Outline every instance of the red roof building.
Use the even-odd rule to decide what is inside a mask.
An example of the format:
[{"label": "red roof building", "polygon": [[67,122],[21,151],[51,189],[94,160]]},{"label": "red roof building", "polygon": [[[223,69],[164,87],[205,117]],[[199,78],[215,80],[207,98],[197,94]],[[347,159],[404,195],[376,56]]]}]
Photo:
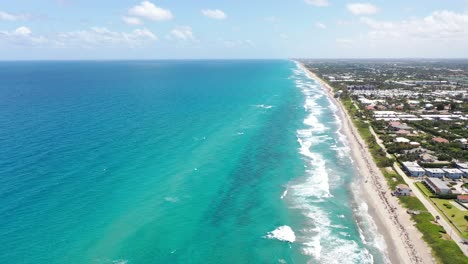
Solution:
[{"label": "red roof building", "polygon": [[432,140],[433,142],[438,143],[449,143],[449,140],[446,139],[441,137],[434,137]]}]

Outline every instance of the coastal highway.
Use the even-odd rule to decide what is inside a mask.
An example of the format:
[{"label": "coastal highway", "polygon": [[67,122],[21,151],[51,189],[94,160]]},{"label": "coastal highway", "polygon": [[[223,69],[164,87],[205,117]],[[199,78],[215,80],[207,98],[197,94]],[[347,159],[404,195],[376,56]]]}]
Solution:
[{"label": "coastal highway", "polygon": [[397,163],[394,163],[394,168],[397,172],[403,178],[406,183],[411,189],[413,193],[424,205],[427,209],[435,218],[439,216],[438,222],[447,232],[457,244],[466,256],[468,256],[468,245],[462,243],[463,239],[437,210],[434,206],[424,195],[415,184],[416,181],[414,179],[410,179],[400,168]]}]

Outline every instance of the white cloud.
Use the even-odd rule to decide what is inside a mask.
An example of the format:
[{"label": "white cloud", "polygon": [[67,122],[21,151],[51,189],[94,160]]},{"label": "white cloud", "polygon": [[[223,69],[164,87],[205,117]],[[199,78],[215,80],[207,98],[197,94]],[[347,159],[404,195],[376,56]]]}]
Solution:
[{"label": "white cloud", "polygon": [[139,46],[149,42],[155,41],[158,39],[156,35],[147,29],[136,29],[130,32],[118,32],[112,31],[104,27],[93,27],[88,30],[73,31],[62,33],[57,36],[56,42],[60,46],[78,46],[82,47],[105,46],[125,45],[128,46]]},{"label": "white cloud", "polygon": [[255,47],[255,43],[253,41],[246,39],[248,40],[224,40],[223,43],[226,48],[230,48],[245,47],[251,47],[249,48]]},{"label": "white cloud", "polygon": [[380,10],[376,6],[369,3],[350,3],[352,4],[348,4],[347,7],[348,11],[355,15],[369,15],[377,13]]},{"label": "white cloud", "polygon": [[133,25],[140,25],[144,23],[139,19],[140,18],[134,17],[123,16],[122,19],[126,24]]},{"label": "white cloud", "polygon": [[25,20],[30,16],[22,14],[17,14],[17,15],[1,11],[0,12],[0,21],[12,21]]},{"label": "white cloud", "polygon": [[380,39],[397,38],[406,42],[413,39],[432,39],[435,41],[462,39],[468,40],[468,14],[458,13],[447,11],[436,11],[431,14],[421,19],[413,19],[397,22],[379,21],[368,18],[361,18],[360,21],[370,27],[369,36],[373,39]]},{"label": "white cloud", "polygon": [[37,36],[32,33],[31,29],[25,26],[21,26],[12,31],[0,31],[0,41],[4,41],[11,44],[19,45],[24,46],[37,45],[45,43],[48,41],[45,37],[41,36]]},{"label": "white cloud", "polygon": [[14,31],[14,35],[15,34],[19,36],[28,36],[32,34],[32,31],[27,27],[23,26],[18,28]]},{"label": "white cloud", "polygon": [[354,42],[354,40],[347,38],[337,38],[336,41],[336,43],[342,46],[347,46],[347,47],[351,46]]},{"label": "white cloud", "polygon": [[276,17],[274,16],[268,16],[270,17],[266,17],[265,16],[264,21],[271,23],[276,23],[280,20]]},{"label": "white cloud", "polygon": [[203,15],[213,19],[223,20],[227,18],[227,16],[222,10],[216,9],[203,9],[201,11]]},{"label": "white cloud", "polygon": [[131,8],[128,12],[132,16],[144,18],[155,21],[161,21],[170,20],[174,17],[173,16],[170,10],[165,9],[158,7],[152,3],[148,1],[143,1],[138,5]]},{"label": "white cloud", "polygon": [[318,22],[314,25],[318,28],[321,29],[325,29],[328,27],[326,25],[320,22]]},{"label": "white cloud", "polygon": [[305,0],[305,1],[307,4],[319,7],[322,7],[329,6],[329,4],[328,0]]},{"label": "white cloud", "polygon": [[194,36],[193,32],[191,27],[187,26],[178,26],[171,31],[171,36],[179,40],[186,41],[195,41],[196,39]]}]

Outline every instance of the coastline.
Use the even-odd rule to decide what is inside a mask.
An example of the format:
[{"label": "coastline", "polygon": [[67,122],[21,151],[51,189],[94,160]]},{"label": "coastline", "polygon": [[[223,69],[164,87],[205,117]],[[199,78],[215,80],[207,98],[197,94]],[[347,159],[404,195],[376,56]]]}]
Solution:
[{"label": "coastline", "polygon": [[351,148],[351,154],[356,164],[356,168],[360,174],[359,185],[360,196],[368,204],[368,212],[374,220],[387,245],[386,253],[391,263],[435,263],[431,250],[422,238],[422,234],[418,231],[406,210],[398,202],[397,198],[390,195],[390,190],[385,179],[380,170],[375,163],[368,149],[366,144],[355,127],[348,113],[340,101],[335,98],[332,87],[325,82],[314,73],[307,69],[301,62],[297,62],[300,67],[307,73],[309,77],[317,81],[327,93],[332,103],[336,105],[338,109],[337,113],[342,122],[342,131],[348,140]]}]

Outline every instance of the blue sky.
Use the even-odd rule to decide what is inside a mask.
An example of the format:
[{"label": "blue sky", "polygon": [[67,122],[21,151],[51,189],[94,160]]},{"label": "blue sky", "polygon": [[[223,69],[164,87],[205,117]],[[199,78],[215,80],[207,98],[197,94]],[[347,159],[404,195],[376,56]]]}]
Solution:
[{"label": "blue sky", "polygon": [[280,58],[303,57],[319,58],[398,57],[468,57],[468,0],[363,1],[315,0],[200,0],[196,1],[166,0],[135,1],[131,0],[38,0],[34,1],[18,0],[12,1],[0,0],[0,60],[33,59],[198,59],[221,58]]}]

